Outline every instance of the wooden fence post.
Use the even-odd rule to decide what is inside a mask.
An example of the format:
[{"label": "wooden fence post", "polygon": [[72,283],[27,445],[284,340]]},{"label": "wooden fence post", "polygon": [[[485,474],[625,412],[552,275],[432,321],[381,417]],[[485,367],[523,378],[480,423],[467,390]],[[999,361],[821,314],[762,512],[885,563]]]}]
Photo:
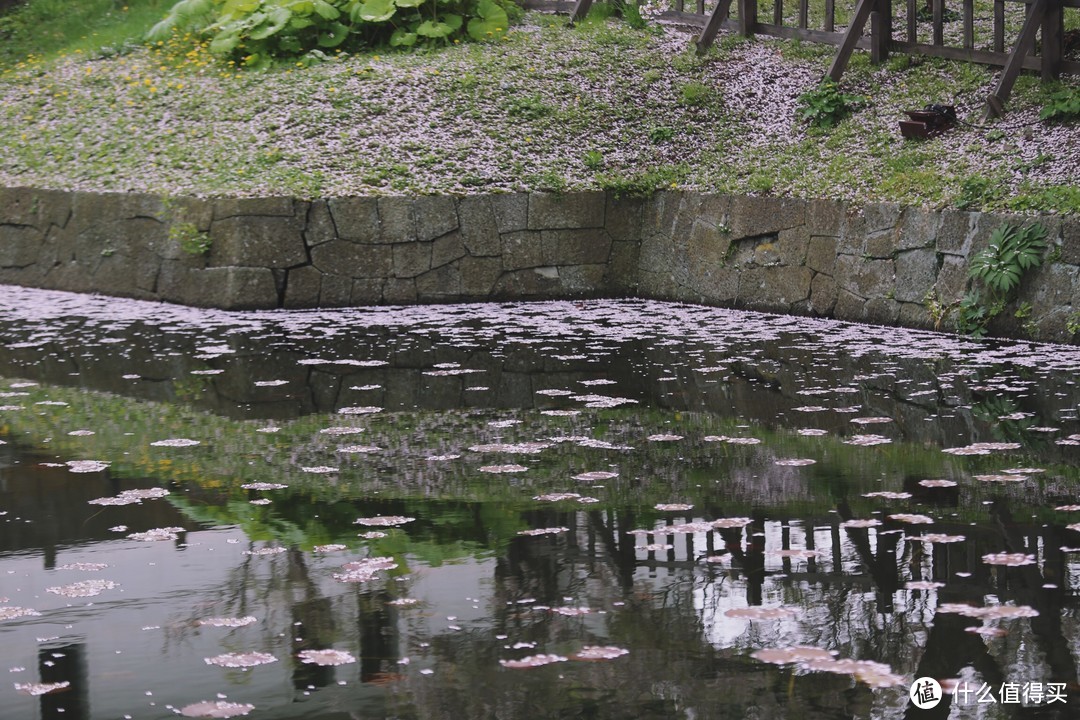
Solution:
[{"label": "wooden fence post", "polygon": [[826,76],[835,82],[839,82],[842,75],[860,37],[872,10],[876,4],[877,0],[858,0],[851,21],[834,57]]},{"label": "wooden fence post", "polygon": [[[1034,48],[1036,34],[1046,15],[1050,0],[1035,0],[1028,13],[1019,37],[1005,64],[997,85],[993,92],[987,97],[985,116],[987,120],[1002,116],[1003,107],[1022,68],[1024,58],[1031,53]],[[1060,0],[1053,1],[1060,7]]]},{"label": "wooden fence post", "polygon": [[703,55],[713,43],[720,28],[728,18],[729,13],[732,0],[718,0],[717,4],[710,15],[706,25],[701,34],[696,42],[697,52],[698,55]]},{"label": "wooden fence post", "polygon": [[1041,78],[1045,81],[1056,79],[1060,74],[1059,70],[1062,57],[1063,43],[1063,8],[1061,0],[1051,0],[1048,6],[1042,22],[1041,33],[1042,42],[1041,49]]},{"label": "wooden fence post", "polygon": [[757,23],[757,0],[738,0],[741,30],[744,37],[753,37]]},{"label": "wooden fence post", "polygon": [[892,5],[891,0],[876,0],[871,16],[871,62],[878,65],[888,59],[892,35]]}]

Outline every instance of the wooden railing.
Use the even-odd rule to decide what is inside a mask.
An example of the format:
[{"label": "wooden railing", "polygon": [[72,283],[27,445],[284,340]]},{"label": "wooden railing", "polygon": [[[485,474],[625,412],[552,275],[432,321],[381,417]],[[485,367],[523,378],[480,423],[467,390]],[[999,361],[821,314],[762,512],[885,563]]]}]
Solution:
[{"label": "wooden railing", "polygon": [[[986,99],[986,116],[1000,116],[1020,70],[1037,70],[1045,81],[1064,73],[1080,75],[1080,61],[1063,58],[1064,8],[1080,8],[1080,0],[993,0],[989,42],[976,44],[976,0],[959,0],[959,41],[950,44],[946,36],[946,17],[956,11],[945,8],[945,0],[897,0],[904,3],[902,14],[894,12],[893,0],[857,0],[845,28],[838,30],[836,0],[825,0],[821,27],[810,27],[810,0],[790,0],[787,9],[783,0],[772,0],[771,22],[763,22],[758,0],[718,0],[710,12],[705,10],[705,0],[675,0],[674,8],[659,15],[661,20],[676,21],[703,28],[696,42],[699,53],[707,52],[721,28],[750,37],[758,34],[838,46],[826,77],[839,81],[855,48],[870,50],[871,62],[880,63],[894,53],[931,56],[1004,67],[994,91]],[[572,22],[584,18],[594,0],[525,0],[526,7],[570,13]],[[1026,7],[1020,31],[1007,47],[1007,5]],[[793,24],[788,24],[786,12],[792,12]],[[894,26],[903,23],[903,30],[897,34]],[[920,5],[923,11],[926,22],[920,22]],[[985,12],[989,3],[978,6]],[[732,17],[733,3],[737,19]]]}]

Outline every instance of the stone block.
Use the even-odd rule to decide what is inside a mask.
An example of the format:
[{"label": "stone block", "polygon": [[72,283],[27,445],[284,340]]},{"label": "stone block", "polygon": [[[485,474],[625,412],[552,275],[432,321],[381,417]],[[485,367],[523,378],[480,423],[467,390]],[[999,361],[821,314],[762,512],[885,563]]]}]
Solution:
[{"label": "stone block", "polygon": [[852,321],[860,321],[864,319],[864,315],[865,299],[851,293],[841,287],[837,292],[836,300],[833,307],[832,317],[839,320]]},{"label": "stone block", "polygon": [[71,213],[71,203],[72,193],[61,191],[46,190],[24,187],[0,188],[0,224],[32,226],[46,232],[50,225],[65,226]]},{"label": "stone block", "polygon": [[155,292],[161,259],[151,253],[142,253],[136,256],[113,255],[102,259],[94,272],[92,282],[95,290],[104,294],[115,296],[132,297],[142,299],[156,299]]},{"label": "stone block", "polygon": [[283,300],[283,307],[300,309],[315,308],[319,306],[322,273],[316,268],[312,266],[303,266],[287,270],[286,284]]},{"label": "stone block", "polygon": [[163,200],[162,220],[170,225],[181,224],[191,224],[200,232],[208,232],[214,217],[215,205],[218,200],[184,196],[168,197]]},{"label": "stone block", "polygon": [[272,273],[268,268],[246,267],[216,267],[190,271],[188,277],[202,287],[203,293],[200,298],[200,302],[192,303],[199,306],[235,310],[271,309],[278,307],[278,294]]},{"label": "stone block", "polygon": [[812,314],[818,316],[831,316],[838,298],[838,288],[834,278],[829,275],[820,272],[815,274],[811,282],[811,288],[809,302],[809,309]]},{"label": "stone block", "polygon": [[738,301],[741,306],[765,310],[786,310],[792,305],[808,299],[811,294],[812,271],[806,267],[783,266],[745,269],[740,275]]},{"label": "stone block", "polygon": [[722,268],[727,264],[731,241],[729,235],[721,230],[716,226],[699,218],[691,227],[687,241],[687,259],[690,265],[690,272],[691,276],[700,271]]},{"label": "stone block", "polygon": [[706,303],[729,304],[736,302],[739,296],[740,272],[733,268],[720,265],[699,265],[691,269],[687,287],[698,295],[699,300]]},{"label": "stone block", "polygon": [[416,206],[414,199],[409,197],[384,196],[377,199],[378,216],[379,220],[378,231],[376,242],[387,244],[410,242],[417,240]]},{"label": "stone block", "polygon": [[316,200],[310,204],[307,211],[305,227],[303,231],[304,241],[309,248],[328,242],[337,238],[337,231],[327,201],[323,200]]},{"label": "stone block", "polygon": [[711,224],[722,229],[729,228],[732,205],[732,196],[724,194],[702,194],[700,200],[697,216],[698,220]]},{"label": "stone block", "polygon": [[611,237],[601,228],[579,229],[545,230],[541,231],[541,250],[544,264],[557,265],[595,264],[607,262],[610,253]]},{"label": "stone block", "polygon": [[863,246],[862,255],[869,258],[878,259],[888,259],[894,257],[898,250],[898,229],[890,229],[888,230],[875,232],[866,236]]},{"label": "stone block", "polygon": [[348,197],[344,198],[332,198],[327,201],[327,206],[334,224],[336,236],[342,239],[360,243],[369,243],[376,242],[379,235],[379,215],[377,199],[368,197]]},{"label": "stone block", "polygon": [[890,202],[868,203],[863,209],[863,214],[866,234],[896,229],[899,223],[902,206],[898,203]]},{"label": "stone block", "polygon": [[804,264],[816,272],[832,275],[834,271],[837,256],[838,242],[836,238],[831,236],[811,236],[808,241],[807,253]]},{"label": "stone block", "polygon": [[738,196],[733,199],[730,224],[733,238],[752,237],[777,233],[782,230],[805,224],[807,205],[807,201],[796,198],[760,197]]},{"label": "stone block", "polygon": [[683,192],[681,196],[681,200],[678,206],[671,232],[672,238],[676,245],[685,248],[694,223],[699,216],[702,203],[702,196],[695,192]]},{"label": "stone block", "polygon": [[536,267],[544,264],[541,240],[541,231],[523,230],[504,234],[500,237],[502,245],[502,266],[504,270],[516,270]]},{"label": "stone block", "polygon": [[843,202],[823,199],[809,200],[806,211],[806,224],[808,232],[812,235],[829,236],[839,236],[846,219],[847,207]]},{"label": "stone block", "polygon": [[437,239],[432,243],[431,268],[441,267],[467,255],[467,252],[460,231],[454,231]]},{"label": "stone block", "polygon": [[939,301],[947,305],[962,298],[966,291],[968,280],[966,258],[953,255],[944,255],[936,277],[936,282],[933,289]]},{"label": "stone block", "polygon": [[[424,301],[434,300],[443,301],[460,298],[462,294],[462,271],[459,264],[469,258],[463,258],[460,262],[433,269],[415,279],[415,298]],[[393,302],[390,297],[386,297],[386,302]],[[384,290],[384,295],[389,291],[389,287]]]},{"label": "stone block", "polygon": [[1075,289],[1080,287],[1078,280],[1078,270],[1076,266],[1059,263],[1052,263],[1032,270],[1022,278],[1017,300],[1029,302],[1034,306],[1034,315],[1038,317],[1056,308],[1071,304]]},{"label": "stone block", "polygon": [[24,268],[32,265],[37,262],[45,241],[45,231],[33,225],[0,225],[0,268]]},{"label": "stone block", "polygon": [[319,307],[328,308],[349,307],[351,302],[353,279],[347,276],[326,274],[321,278],[319,300]]},{"label": "stone block", "polygon": [[424,273],[431,269],[432,245],[429,241],[397,244],[392,246],[393,256],[393,275],[398,278],[415,277]]},{"label": "stone block", "polygon": [[335,274],[353,277],[387,277],[392,274],[393,264],[392,247],[385,245],[362,245],[342,240],[334,240],[311,249],[312,264],[325,274]]},{"label": "stone block", "polygon": [[869,260],[848,255],[839,255],[837,259],[834,274],[835,279],[840,287],[862,298],[886,297],[895,287],[895,272],[892,260]]},{"label": "stone block", "polygon": [[604,228],[615,242],[639,240],[641,236],[644,200],[638,197],[626,197],[618,198],[612,193],[608,193],[606,200]]},{"label": "stone block", "polygon": [[295,215],[294,199],[290,197],[259,197],[255,198],[218,198],[214,202],[213,220],[219,220],[242,216],[290,217]]},{"label": "stone block", "polygon": [[896,277],[894,296],[897,301],[908,303],[921,303],[926,295],[935,285],[937,280],[938,256],[936,250],[923,248],[903,251],[896,256],[894,263]]},{"label": "stone block", "polygon": [[900,304],[893,300],[885,297],[876,296],[867,299],[863,309],[862,319],[867,322],[884,325],[895,325],[899,314]]},{"label": "stone block", "polygon": [[496,282],[491,292],[491,298],[511,300],[523,298],[535,298],[548,296],[556,294],[559,288],[558,273],[543,272],[545,268],[512,271],[503,273]]},{"label": "stone block", "polygon": [[365,306],[376,305],[383,301],[383,287],[386,281],[381,278],[360,278],[353,280],[351,294],[351,306]]},{"label": "stone block", "polygon": [[458,225],[457,207],[454,198],[449,196],[420,196],[413,201],[415,205],[416,233],[417,239],[422,242],[433,240],[457,229]]},{"label": "stone block", "polygon": [[605,193],[597,191],[584,191],[567,193],[533,193],[529,194],[528,217],[528,229],[540,230],[557,229],[602,228],[605,220]]},{"label": "stone block", "polygon": [[637,286],[637,273],[640,250],[640,245],[637,241],[613,242],[611,249],[610,259],[607,265],[607,273],[604,279],[604,285],[613,292],[633,292]]},{"label": "stone block", "polygon": [[1080,217],[1071,217],[1063,219],[1061,231],[1061,261],[1073,265],[1080,265]]},{"label": "stone block", "polygon": [[897,248],[901,250],[916,248],[931,248],[935,247],[942,223],[942,212],[909,206],[903,210],[899,223],[899,230]]},{"label": "stone block", "polygon": [[502,273],[502,266],[501,259],[496,257],[467,257],[460,260],[457,264],[460,275],[460,291],[465,297],[475,299],[484,299],[490,296],[492,290]]},{"label": "stone block", "polygon": [[672,235],[681,200],[681,193],[666,191],[657,191],[644,200],[642,220],[642,236],[643,240],[656,235],[663,235],[668,237]]},{"label": "stone block", "polygon": [[[382,302],[393,305],[414,304],[418,298],[418,280],[390,278],[386,281],[382,289]],[[451,266],[445,266],[436,270],[430,271],[431,273],[446,272]]]},{"label": "stone block", "polygon": [[972,242],[976,231],[978,214],[970,212],[949,209],[941,211],[941,219],[936,238],[936,246],[939,251],[950,254],[966,256],[970,254]]},{"label": "stone block", "polygon": [[94,274],[103,259],[116,255],[132,258],[143,255],[156,256],[167,243],[166,226],[157,220],[147,217],[116,219],[86,226],[74,238],[75,258],[87,273]]},{"label": "stone block", "polygon": [[513,193],[492,195],[488,197],[489,207],[496,225],[497,233],[501,234],[526,229],[528,225],[529,193]]},{"label": "stone block", "polygon": [[573,265],[559,267],[558,274],[561,290],[572,294],[591,295],[598,295],[604,290],[603,283],[606,270],[606,264],[587,264],[583,265]]},{"label": "stone block", "polygon": [[776,247],[780,263],[786,265],[800,266],[805,264],[809,246],[810,235],[805,225],[779,231],[777,238]]},{"label": "stone block", "polygon": [[499,228],[493,206],[499,206],[502,196],[466,196],[458,200],[458,213],[461,237],[468,254],[475,256],[498,256],[501,250]]},{"label": "stone block", "polygon": [[302,222],[296,218],[291,217],[234,216],[212,222],[210,233],[211,244],[209,258],[212,266],[249,266],[261,268],[288,268],[309,262],[302,234]]},{"label": "stone block", "polygon": [[933,321],[928,311],[925,306],[919,303],[902,302],[900,305],[896,323],[903,327],[922,329],[933,329]]}]

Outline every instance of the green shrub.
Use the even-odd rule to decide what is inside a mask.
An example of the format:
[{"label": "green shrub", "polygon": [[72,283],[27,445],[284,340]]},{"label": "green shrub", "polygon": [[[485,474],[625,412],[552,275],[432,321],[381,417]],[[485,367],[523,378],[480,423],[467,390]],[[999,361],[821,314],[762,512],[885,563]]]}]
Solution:
[{"label": "green shrub", "polygon": [[1040,119],[1052,122],[1072,122],[1080,119],[1080,89],[1066,88],[1050,95],[1040,112]]},{"label": "green shrub", "polygon": [[830,79],[826,79],[815,89],[803,94],[799,98],[799,116],[813,126],[823,128],[833,127],[853,112],[867,104],[867,100],[864,96],[851,95],[842,93],[838,84]]},{"label": "green shrub", "polygon": [[984,335],[991,320],[1002,312],[1019,286],[1023,275],[1030,269],[1040,266],[1048,246],[1046,241],[1047,231],[1043,225],[1036,223],[1023,228],[1012,225],[1002,225],[992,233],[988,247],[976,254],[969,265],[968,275],[976,284],[960,303],[957,315],[957,330],[976,337]]},{"label": "green shrub", "polygon": [[178,244],[184,252],[193,255],[204,255],[210,251],[211,241],[207,233],[202,232],[192,223],[176,223],[169,227],[168,235],[169,239]]},{"label": "green shrub", "polygon": [[497,39],[505,36],[509,25],[509,17],[502,0],[180,0],[148,34],[150,41],[164,40],[176,31],[191,30],[209,37],[211,51],[217,55],[242,60],[249,67],[262,67],[273,58],[301,56],[310,53],[384,43],[397,47],[444,43],[467,36],[479,41]]}]

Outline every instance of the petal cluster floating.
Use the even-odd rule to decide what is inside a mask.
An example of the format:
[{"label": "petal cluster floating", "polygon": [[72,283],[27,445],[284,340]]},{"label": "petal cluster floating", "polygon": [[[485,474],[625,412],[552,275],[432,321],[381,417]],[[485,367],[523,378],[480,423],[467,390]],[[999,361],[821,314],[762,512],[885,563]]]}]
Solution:
[{"label": "petal cluster floating", "polygon": [[228,653],[203,659],[206,664],[229,668],[248,668],[267,664],[279,661],[275,656],[269,653],[257,652],[247,652],[245,653]]}]

